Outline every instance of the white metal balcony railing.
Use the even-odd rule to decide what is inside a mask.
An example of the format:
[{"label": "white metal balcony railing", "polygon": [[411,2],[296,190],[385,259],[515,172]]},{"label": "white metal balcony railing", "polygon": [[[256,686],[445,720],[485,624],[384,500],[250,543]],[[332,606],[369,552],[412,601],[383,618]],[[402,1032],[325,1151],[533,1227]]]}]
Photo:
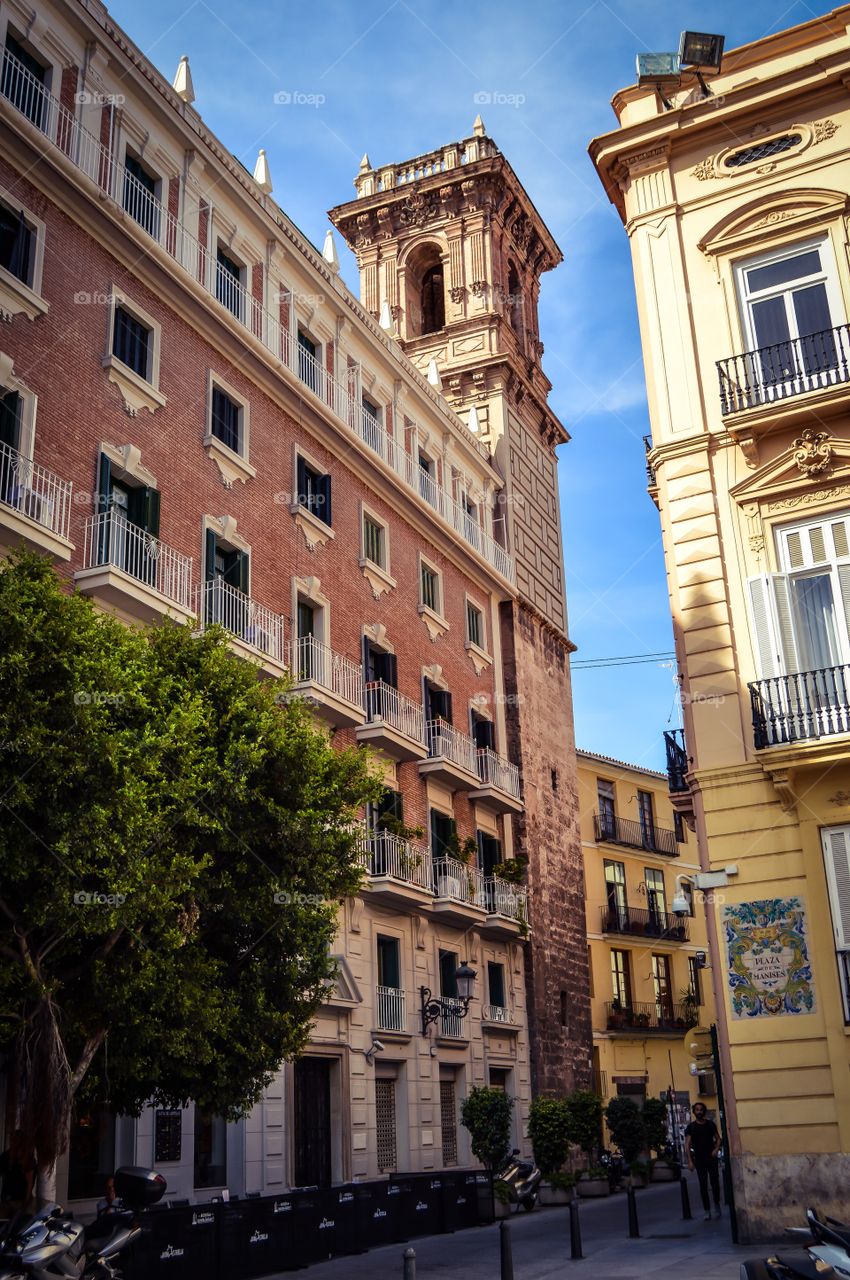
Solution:
[{"label": "white metal balcony railing", "polygon": [[486,878],[484,887],[483,904],[491,915],[500,915],[521,922],[527,922],[527,892],[525,888],[496,877],[492,876]]},{"label": "white metal balcony railing", "polygon": [[477,767],[478,775],[482,783],[486,785],[491,785],[507,793],[519,800],[521,796],[520,779],[519,770],[517,766],[499,755],[489,748],[478,749],[477,756]]},{"label": "white metal balcony railing", "polygon": [[244,593],[219,579],[203,583],[201,590],[199,614],[201,626],[220,625],[247,645],[281,665],[286,665],[285,618],[251,599]]},{"label": "white metal balcony railing", "polygon": [[361,842],[361,860],[369,875],[375,877],[386,877],[419,887],[428,892],[432,891],[432,871],[429,851],[387,831],[376,830],[364,832]]},{"label": "white metal balcony railing", "polygon": [[436,896],[471,905],[484,905],[486,897],[485,877],[478,868],[470,866],[456,859],[448,857],[433,860],[433,883]]},{"label": "white metal balcony railing", "polygon": [[188,610],[193,607],[192,579],[193,564],[191,558],[183,555],[128,521],[119,511],[109,511],[87,519],[85,527],[84,569],[112,565]]},{"label": "white metal balcony railing", "polygon": [[402,694],[396,689],[383,681],[371,681],[364,686],[364,707],[368,721],[382,721],[415,742],[424,742],[424,718],[422,706]]},{"label": "white metal balcony railing", "polygon": [[464,1033],[463,1001],[456,998],[444,996],[440,997],[448,1010],[440,1015],[440,1027],[442,1036],[449,1038],[462,1038]]},{"label": "white metal balcony railing", "polygon": [[405,991],[398,989],[378,984],[376,988],[376,1001],[377,1025],[379,1030],[405,1032],[406,1026]]},{"label": "white metal balcony railing", "polygon": [[494,568],[510,581],[516,580],[513,558],[474,517],[431,477],[427,477],[416,458],[363,407],[350,387],[332,374],[299,341],[292,322],[282,322],[279,304],[274,312],[253,296],[244,283],[218,262],[215,251],[187,228],[187,221],[197,226],[202,207],[188,204],[181,221],[89,131],[8,51],[4,56],[0,95],[41,131],[45,138],[106,196],[110,198],[197,283],[297,377],[409,487],[424,497],[437,514]]},{"label": "white metal balcony railing", "polygon": [[442,718],[427,721],[427,743],[430,757],[447,759],[459,767],[474,775],[478,774],[477,748],[473,739],[460,731]]},{"label": "white metal balcony railing", "polygon": [[512,1012],[509,1008],[498,1005],[488,1004],[483,1007],[482,1012],[482,1016],[483,1020],[508,1025],[514,1025],[514,1020]]},{"label": "white metal balcony railing", "polygon": [[18,451],[5,444],[0,444],[0,503],[26,516],[61,538],[69,540],[72,483],[61,479],[47,469],[27,458]]},{"label": "white metal balcony railing", "polygon": [[296,684],[312,682],[358,706],[363,704],[363,684],[362,665],[340,655],[322,642],[311,636],[296,638],[292,643],[292,656],[291,667]]}]

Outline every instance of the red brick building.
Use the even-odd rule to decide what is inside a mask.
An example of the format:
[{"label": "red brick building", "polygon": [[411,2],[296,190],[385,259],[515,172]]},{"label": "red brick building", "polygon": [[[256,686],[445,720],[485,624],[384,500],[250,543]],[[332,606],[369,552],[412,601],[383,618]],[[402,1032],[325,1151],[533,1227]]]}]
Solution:
[{"label": "red brick building", "polygon": [[[363,842],[365,889],[342,913],[338,942],[340,977],[301,1062],[284,1067],[249,1120],[232,1127],[188,1109],[178,1120],[150,1112],[139,1123],[99,1115],[61,1173],[70,1200],[88,1199],[117,1160],[152,1164],[157,1148],[173,1193],[204,1199],[221,1187],[258,1191],[471,1162],[457,1104],[471,1084],[498,1083],[516,1096],[516,1140],[521,1142],[532,1087],[529,1024],[538,1086],[563,1089],[588,1078],[589,1040],[586,957],[554,445],[566,436],[548,411],[534,316],[539,272],[560,256],[506,163],[482,130],[455,148],[465,183],[477,174],[510,192],[543,256],[527,255],[514,292],[526,302],[505,302],[501,265],[488,257],[471,283],[464,331],[489,330],[493,359],[464,361],[448,348],[427,377],[432,335],[452,336],[456,289],[429,268],[450,262],[452,249],[408,273],[419,306],[430,308],[414,342],[404,340],[405,308],[382,315],[383,295],[356,300],[340,280],[331,245],[320,255],[274,203],[263,155],[253,178],[206,128],[191,104],[191,80],[169,85],[100,8],[63,0],[26,19],[18,7],[0,10],[0,116],[0,543],[41,549],[76,587],[131,624],[161,619],[225,625],[235,654],[274,676],[289,669],[339,743],[369,742],[386,761],[386,810],[425,833],[420,842],[380,833],[366,814]],[[478,971],[469,1017],[455,1004],[455,969],[465,959]],[[424,1034],[420,1019],[420,987],[445,995],[449,1011]],[[498,867],[520,851],[529,858],[528,893],[500,878]],[[445,179],[453,218],[477,194]],[[468,837],[477,848],[469,867],[457,855]],[[430,200],[430,181],[413,177],[420,195]]]}]

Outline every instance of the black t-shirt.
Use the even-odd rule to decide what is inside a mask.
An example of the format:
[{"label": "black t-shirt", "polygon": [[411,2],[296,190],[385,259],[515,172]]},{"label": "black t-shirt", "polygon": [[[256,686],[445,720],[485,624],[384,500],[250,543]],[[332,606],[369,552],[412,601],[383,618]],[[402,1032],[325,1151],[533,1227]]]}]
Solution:
[{"label": "black t-shirt", "polygon": [[695,1121],[688,1124],[685,1133],[691,1140],[691,1151],[695,1160],[708,1160],[712,1153],[718,1131],[713,1121],[706,1119],[706,1121],[699,1123]]}]

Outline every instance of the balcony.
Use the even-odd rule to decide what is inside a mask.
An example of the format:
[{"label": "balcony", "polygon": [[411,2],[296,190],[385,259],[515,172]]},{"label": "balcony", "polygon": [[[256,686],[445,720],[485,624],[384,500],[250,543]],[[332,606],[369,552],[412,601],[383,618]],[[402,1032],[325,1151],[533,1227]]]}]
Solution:
[{"label": "balcony", "polygon": [[686,775],[690,767],[690,761],[687,753],[683,729],[664,730],[668,783],[668,788],[671,794],[687,793],[689,789],[686,779]]},{"label": "balcony", "polygon": [[448,1008],[446,1012],[442,1013],[439,1018],[439,1037],[451,1040],[466,1040],[465,1029],[466,1019],[463,1015],[463,1001],[453,997],[440,996],[440,998]]},{"label": "balcony", "polygon": [[433,895],[433,876],[430,851],[413,845],[409,842],[387,831],[365,831],[360,844],[360,858],[369,878],[365,888],[370,896],[385,905],[404,910],[429,904]]},{"label": "balcony", "polygon": [[433,861],[432,869],[434,896],[432,913],[446,923],[464,928],[474,924],[483,924],[488,916],[486,891],[483,873],[478,869],[453,858],[440,858]]},{"label": "balcony", "polygon": [[142,623],[151,623],[166,617],[184,623],[193,618],[192,559],[181,554],[131,523],[118,511],[112,510],[86,520],[83,569],[74,574],[75,584],[81,592]]},{"label": "balcony", "polygon": [[362,665],[339,654],[312,636],[303,636],[291,643],[291,666],[294,682],[293,690],[314,704],[320,715],[335,726],[361,725],[364,721]]},{"label": "balcony", "polygon": [[627,906],[620,908],[607,906],[602,908],[602,918],[601,927],[603,933],[641,937],[649,937],[655,940],[667,942],[684,942],[689,940],[689,922],[687,917],[680,917],[664,911]]},{"label": "balcony", "polygon": [[637,849],[663,856],[679,857],[679,850],[676,835],[673,830],[613,816],[594,814],[594,835],[597,842],[611,843]]},{"label": "balcony", "polygon": [[384,1032],[407,1033],[405,991],[382,985],[376,985],[376,1021],[378,1030]]},{"label": "balcony", "polygon": [[399,761],[422,760],[427,756],[424,734],[424,717],[422,707],[383,681],[371,681],[364,686],[364,704],[366,723],[357,727],[356,734],[358,743],[369,743]]},{"label": "balcony", "polygon": [[461,732],[442,718],[427,721],[426,728],[426,738],[428,746],[428,757],[419,766],[420,773],[434,778],[454,790],[474,790],[478,788],[479,780],[476,744],[470,736]]},{"label": "balcony", "polygon": [[850,665],[840,665],[760,680],[749,684],[756,749],[820,739],[850,733]]},{"label": "balcony", "polygon": [[242,592],[219,579],[214,579],[203,584],[199,594],[199,614],[201,630],[213,625],[220,625],[231,635],[230,647],[237,656],[260,664],[262,670],[269,675],[280,678],[286,670],[285,620],[282,616],[259,604]]},{"label": "balcony", "polygon": [[519,1026],[515,1020],[512,1009],[499,1005],[487,1004],[482,1007],[482,1026],[485,1031],[515,1034],[519,1032]]},{"label": "balcony", "polygon": [[749,426],[753,417],[773,421],[780,417],[788,426],[792,421],[809,415],[813,399],[817,399],[819,416],[846,408],[850,395],[850,326],[843,324],[833,328],[798,338],[790,339],[718,361],[721,412],[724,418],[746,413]]},{"label": "balcony", "polygon": [[496,877],[485,877],[483,901],[487,911],[487,918],[481,929],[482,936],[507,941],[528,934],[527,892],[525,888]]},{"label": "balcony", "polygon": [[469,799],[478,802],[498,813],[520,813],[524,807],[521,796],[520,776],[518,767],[488,748],[477,749],[477,768],[480,785],[469,793]]},{"label": "balcony", "polygon": [[[404,486],[420,495],[418,458],[406,451],[371,415],[365,414],[347,379],[334,378],[298,341],[298,336],[281,321],[280,307],[267,308],[217,258],[207,242],[199,240],[189,228],[197,225],[198,203],[186,200],[185,221],[177,217],[92,133],[12,55],[6,51],[0,96],[13,110],[18,128],[26,134],[36,131],[52,145],[52,156],[58,167],[73,170],[85,180],[83,184],[111,205],[124,226],[169,257],[192,287],[202,289],[228,323],[238,324],[298,381],[348,430],[381,459]],[[443,488],[435,486],[433,498],[426,499],[437,517],[453,530],[469,549],[509,582],[515,581],[515,564],[509,552]],[[469,443],[485,457],[487,452],[470,437]],[[44,142],[35,142],[45,152]]]},{"label": "balcony", "polygon": [[50,553],[55,560],[68,561],[74,548],[70,540],[70,522],[72,483],[62,479],[6,444],[0,444],[0,544],[11,547],[24,543],[28,548]]},{"label": "balcony", "polygon": [[628,1034],[681,1036],[682,1032],[695,1025],[698,1019],[691,1007],[686,1005],[651,1002],[623,1004],[617,1000],[605,1004],[608,1031]]}]

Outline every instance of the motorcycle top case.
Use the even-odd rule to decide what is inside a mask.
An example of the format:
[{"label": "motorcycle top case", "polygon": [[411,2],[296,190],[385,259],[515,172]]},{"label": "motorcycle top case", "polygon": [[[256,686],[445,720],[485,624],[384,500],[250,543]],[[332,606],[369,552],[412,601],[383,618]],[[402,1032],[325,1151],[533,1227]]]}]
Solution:
[{"label": "motorcycle top case", "polygon": [[115,1171],[114,1182],[116,1195],[122,1199],[126,1205],[138,1209],[147,1208],[159,1202],[167,1189],[166,1179],[154,1170],[141,1167],[122,1167]]}]

